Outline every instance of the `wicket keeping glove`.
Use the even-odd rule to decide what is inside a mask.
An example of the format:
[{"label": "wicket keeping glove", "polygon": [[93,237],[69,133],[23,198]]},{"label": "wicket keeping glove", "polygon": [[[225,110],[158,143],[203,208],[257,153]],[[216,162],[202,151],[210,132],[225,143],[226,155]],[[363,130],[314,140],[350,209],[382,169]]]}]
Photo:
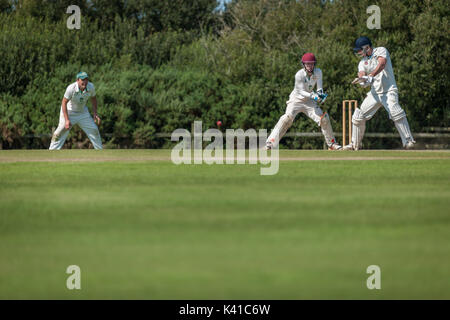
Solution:
[{"label": "wicket keeping glove", "polygon": [[324,103],[328,95],[327,93],[323,92],[323,90],[318,90],[318,92],[317,93],[321,101],[321,103]]},{"label": "wicket keeping glove", "polygon": [[310,98],[314,101],[318,102],[322,101],[321,100],[320,96],[316,93],[315,92],[311,92]]}]

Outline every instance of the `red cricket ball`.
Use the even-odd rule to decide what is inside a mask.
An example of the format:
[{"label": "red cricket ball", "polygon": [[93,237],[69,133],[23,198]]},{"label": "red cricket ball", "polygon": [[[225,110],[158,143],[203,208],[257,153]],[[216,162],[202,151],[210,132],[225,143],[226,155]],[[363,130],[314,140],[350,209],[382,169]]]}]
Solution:
[{"label": "red cricket ball", "polygon": [[216,123],[219,128],[222,124],[222,123],[220,120],[216,122]]}]

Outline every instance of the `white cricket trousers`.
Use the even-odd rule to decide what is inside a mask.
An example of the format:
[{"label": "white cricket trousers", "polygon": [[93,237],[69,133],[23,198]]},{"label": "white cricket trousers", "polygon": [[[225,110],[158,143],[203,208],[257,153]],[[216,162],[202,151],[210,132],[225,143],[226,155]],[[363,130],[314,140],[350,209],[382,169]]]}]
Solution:
[{"label": "white cricket trousers", "polygon": [[414,141],[405,112],[398,103],[398,90],[392,90],[382,94],[377,94],[371,91],[367,93],[367,95],[360,108],[355,109],[352,119],[352,145],[359,149],[365,132],[365,122],[372,118],[382,105],[388,113],[390,119],[393,120],[401,138],[404,147],[410,141]]},{"label": "white cricket trousers", "polygon": [[98,128],[89,112],[87,107],[85,106],[83,111],[78,112],[70,111],[68,109],[68,116],[71,123],[71,127],[69,129],[65,129],[65,120],[64,115],[62,109],[60,111],[60,116],[59,123],[58,127],[53,134],[52,139],[49,150],[57,150],[61,149],[71,129],[74,125],[78,124],[81,128],[86,134],[93,145],[95,149],[102,149],[102,142],[100,134]]},{"label": "white cricket trousers", "polygon": [[280,119],[268,138],[266,142],[272,142],[273,146],[276,146],[286,132],[291,126],[297,114],[304,113],[307,117],[311,119],[320,127],[326,143],[330,148],[336,141],[331,125],[329,117],[326,113],[323,112],[316,102],[312,100],[302,101],[291,95],[289,101],[287,101],[287,105],[285,113]]}]

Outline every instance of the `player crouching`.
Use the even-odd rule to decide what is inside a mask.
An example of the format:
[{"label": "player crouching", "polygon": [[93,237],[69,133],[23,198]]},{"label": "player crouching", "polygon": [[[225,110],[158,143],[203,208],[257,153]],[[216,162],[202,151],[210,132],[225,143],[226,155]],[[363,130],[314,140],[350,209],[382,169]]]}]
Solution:
[{"label": "player crouching", "polygon": [[[339,150],[343,148],[336,142],[328,114],[323,112],[317,103],[323,103],[328,95],[323,92],[322,79],[322,70],[316,67],[316,59],[313,53],[305,53],[302,58],[303,68],[298,71],[295,76],[295,85],[287,103],[285,114],[281,116],[278,122],[272,131],[266,142],[266,149],[271,149],[277,146],[280,140],[291,126],[297,114],[302,112],[320,126],[329,150]],[[317,92],[312,91],[315,86],[317,86]]]}]

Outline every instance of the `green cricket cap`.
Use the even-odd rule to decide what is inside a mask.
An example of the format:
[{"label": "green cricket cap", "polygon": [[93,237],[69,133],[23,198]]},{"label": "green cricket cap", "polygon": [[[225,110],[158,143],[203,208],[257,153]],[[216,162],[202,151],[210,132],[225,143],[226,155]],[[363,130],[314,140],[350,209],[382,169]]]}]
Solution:
[{"label": "green cricket cap", "polygon": [[76,79],[83,79],[81,80],[88,78],[88,74],[85,72],[79,72],[76,77],[78,78]]}]

